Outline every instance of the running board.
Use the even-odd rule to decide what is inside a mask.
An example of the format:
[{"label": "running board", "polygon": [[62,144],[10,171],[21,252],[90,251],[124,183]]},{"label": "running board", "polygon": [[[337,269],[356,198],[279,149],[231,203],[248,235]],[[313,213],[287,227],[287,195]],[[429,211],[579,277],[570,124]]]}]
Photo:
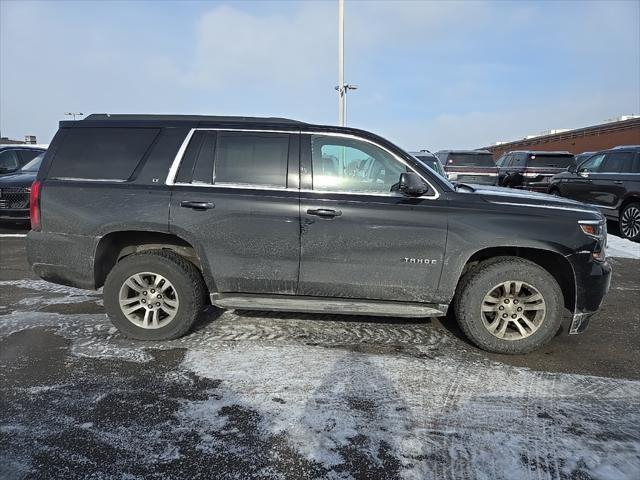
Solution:
[{"label": "running board", "polygon": [[315,313],[384,316],[413,318],[420,317],[440,317],[446,315],[447,305],[441,304],[429,304],[400,302],[330,298],[284,295],[239,294],[233,293],[215,293],[210,295],[212,304],[218,307],[226,309],[284,311]]}]

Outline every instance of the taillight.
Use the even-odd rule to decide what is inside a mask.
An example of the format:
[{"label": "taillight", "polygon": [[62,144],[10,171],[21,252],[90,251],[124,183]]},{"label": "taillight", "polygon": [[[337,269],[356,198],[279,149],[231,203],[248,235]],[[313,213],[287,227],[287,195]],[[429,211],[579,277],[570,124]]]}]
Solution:
[{"label": "taillight", "polygon": [[29,200],[30,204],[30,210],[31,230],[40,230],[40,197],[42,182],[39,180],[37,180],[32,183]]}]

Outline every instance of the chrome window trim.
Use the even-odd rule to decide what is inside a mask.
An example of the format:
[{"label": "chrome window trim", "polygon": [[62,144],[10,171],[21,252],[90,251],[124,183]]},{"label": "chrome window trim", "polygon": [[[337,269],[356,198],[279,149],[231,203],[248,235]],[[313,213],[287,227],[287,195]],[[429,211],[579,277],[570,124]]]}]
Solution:
[{"label": "chrome window trim", "polygon": [[108,182],[123,183],[128,181],[128,179],[93,179],[73,177],[51,177],[51,180],[73,181],[80,182]]},{"label": "chrome window trim", "polygon": [[267,133],[302,134],[331,136],[354,139],[368,143],[382,149],[417,175],[434,191],[434,195],[418,197],[430,200],[434,200],[440,197],[440,192],[421,173],[417,171],[403,159],[383,146],[373,141],[356,135],[337,132],[327,132],[307,130],[250,129],[228,128],[204,128],[192,128],[188,133],[182,143],[171,165],[166,179],[165,184],[170,186],[175,185],[186,186],[234,188],[257,189],[257,190],[298,191],[308,193],[324,193],[354,195],[386,196],[390,197],[397,196],[390,192],[386,193],[353,192],[341,191],[327,191],[307,189],[292,189],[281,187],[255,186],[256,187],[238,184],[206,184],[176,183],[175,178],[180,165],[189,143],[193,135],[197,131],[221,131]]}]

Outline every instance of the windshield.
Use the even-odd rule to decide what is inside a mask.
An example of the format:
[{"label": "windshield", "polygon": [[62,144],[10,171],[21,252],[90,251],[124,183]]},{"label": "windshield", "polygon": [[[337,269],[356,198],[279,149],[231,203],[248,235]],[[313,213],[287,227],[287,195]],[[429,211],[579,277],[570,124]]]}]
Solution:
[{"label": "windshield", "polygon": [[43,158],[44,156],[44,152],[37,156],[32,159],[31,161],[24,165],[21,169],[22,172],[38,172],[39,169]]},{"label": "windshield", "polygon": [[491,167],[495,166],[492,155],[489,153],[476,153],[470,152],[468,153],[449,153],[447,160],[447,165],[452,166],[472,166]]},{"label": "windshield", "polygon": [[567,168],[575,163],[574,157],[571,155],[548,155],[532,154],[529,158],[528,166],[533,167],[544,167]]},{"label": "windshield", "polygon": [[[413,156],[419,163],[419,164],[438,177],[442,181],[448,185],[452,190],[455,190],[455,186],[449,181],[443,173],[442,167],[438,163],[437,157],[429,157],[419,156],[421,157]],[[435,162],[436,165],[432,166],[431,162]]]}]

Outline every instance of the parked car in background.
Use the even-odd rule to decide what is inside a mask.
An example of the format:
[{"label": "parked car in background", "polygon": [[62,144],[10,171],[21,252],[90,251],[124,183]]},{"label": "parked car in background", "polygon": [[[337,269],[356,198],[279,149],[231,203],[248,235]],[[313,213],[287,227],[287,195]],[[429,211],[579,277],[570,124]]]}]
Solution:
[{"label": "parked car in background", "polygon": [[444,178],[448,178],[442,165],[436,156],[432,153],[427,150],[422,150],[419,152],[410,153],[422,163],[427,166],[440,175]]},{"label": "parked car in background", "polygon": [[565,151],[512,151],[504,154],[496,163],[498,169],[499,185],[506,187],[517,188],[541,192],[548,192],[549,183],[552,176],[564,171],[575,163],[574,155]]},{"label": "parked car in background", "polygon": [[527,353],[550,341],[560,328],[565,308],[573,313],[569,334],[583,331],[609,288],[611,268],[606,259],[606,221],[598,209],[566,199],[486,186],[454,185],[384,138],[353,128],[317,125],[276,118],[134,115],[111,115],[62,122],[31,190],[32,228],[27,237],[28,260],[36,273],[48,281],[84,288],[104,288],[104,307],[115,326],[126,336],[149,341],[178,338],[190,330],[206,301],[223,308],[416,317],[445,316],[450,305],[462,330],[480,348],[503,353]]},{"label": "parked car in background", "polygon": [[465,183],[478,184],[497,185],[498,171],[493,159],[491,152],[484,150],[442,150],[435,153],[443,166],[449,180]]},{"label": "parked car in background", "polygon": [[620,231],[623,236],[636,241],[640,241],[640,146],[630,146],[616,148],[595,153],[576,167],[571,167],[568,171],[555,175],[551,180],[549,187],[549,193],[581,201],[599,207],[608,219],[619,221]]},{"label": "parked car in background", "polygon": [[0,176],[10,174],[20,170],[23,166],[29,162],[35,157],[46,150],[46,146],[36,145],[12,144],[10,145],[0,145]]},{"label": "parked car in background", "polygon": [[16,172],[0,177],[0,220],[19,221],[29,221],[30,217],[29,206],[29,198],[32,184],[36,178],[39,169],[45,152],[42,152]]}]

